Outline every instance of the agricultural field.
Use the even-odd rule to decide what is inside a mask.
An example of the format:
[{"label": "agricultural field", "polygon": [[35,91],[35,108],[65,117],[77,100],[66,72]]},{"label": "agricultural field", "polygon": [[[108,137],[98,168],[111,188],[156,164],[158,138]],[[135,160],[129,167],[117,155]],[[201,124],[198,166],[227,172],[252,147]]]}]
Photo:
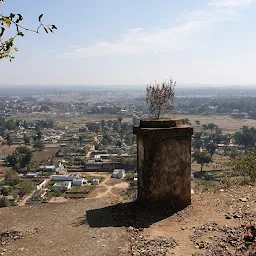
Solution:
[{"label": "agricultural field", "polygon": [[45,149],[41,151],[37,151],[33,152],[32,162],[33,161],[39,162],[38,163],[47,161],[50,158],[54,156],[55,156],[55,154],[59,151],[60,147],[60,146],[56,144],[55,147],[45,147]]},{"label": "agricultural field", "polygon": [[[239,130],[242,126],[256,127],[256,120],[250,119],[235,119],[227,115],[215,115],[211,116],[193,115],[187,115],[185,116],[181,115],[177,115],[176,118],[188,118],[194,127],[195,131],[197,131],[201,130],[203,124],[212,123],[216,124],[218,127],[222,129],[224,133],[234,133]],[[200,126],[198,127],[195,123],[196,119],[200,121]]]}]

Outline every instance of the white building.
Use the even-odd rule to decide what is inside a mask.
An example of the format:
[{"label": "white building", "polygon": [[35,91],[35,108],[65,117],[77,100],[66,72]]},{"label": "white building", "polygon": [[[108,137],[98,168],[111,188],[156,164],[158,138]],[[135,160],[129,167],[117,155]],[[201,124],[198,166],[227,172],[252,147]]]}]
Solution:
[{"label": "white building", "polygon": [[80,174],[70,174],[68,175],[52,175],[52,180],[55,181],[72,181],[76,179],[79,179],[80,178]]},{"label": "white building", "polygon": [[92,185],[98,185],[100,182],[100,180],[98,179],[93,179],[92,181]]},{"label": "white building", "polygon": [[80,178],[78,179],[74,179],[72,182],[73,185],[78,186],[82,186],[88,183],[88,180],[85,180],[84,178]]},{"label": "white building", "polygon": [[28,173],[24,176],[27,178],[32,178],[30,179],[35,178],[36,178],[40,175],[37,173]]},{"label": "white building", "polygon": [[112,178],[116,178],[120,179],[125,177],[125,170],[123,169],[115,169],[112,174]]},{"label": "white building", "polygon": [[65,181],[67,182],[59,183],[55,183],[52,188],[56,191],[56,190],[65,191],[66,191],[71,188],[71,181]]},{"label": "white building", "polygon": [[36,186],[37,190],[39,190],[43,187],[44,187],[47,182],[47,180],[43,180],[41,183]]}]

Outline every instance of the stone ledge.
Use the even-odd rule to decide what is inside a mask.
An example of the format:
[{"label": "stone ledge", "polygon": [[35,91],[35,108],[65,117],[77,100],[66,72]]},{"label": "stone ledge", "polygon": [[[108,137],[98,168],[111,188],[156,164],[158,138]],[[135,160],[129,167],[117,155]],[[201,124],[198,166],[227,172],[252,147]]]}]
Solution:
[{"label": "stone ledge", "polygon": [[135,127],[133,127],[133,134],[145,136],[151,136],[156,137],[154,136],[161,137],[189,137],[193,135],[193,128],[189,126],[185,125],[179,127],[161,128],[143,128],[139,126]]},{"label": "stone ledge", "polygon": [[150,119],[140,120],[140,127],[143,128],[164,128],[179,127],[185,124],[184,119],[178,119],[172,118],[174,119],[156,119],[158,120]]}]

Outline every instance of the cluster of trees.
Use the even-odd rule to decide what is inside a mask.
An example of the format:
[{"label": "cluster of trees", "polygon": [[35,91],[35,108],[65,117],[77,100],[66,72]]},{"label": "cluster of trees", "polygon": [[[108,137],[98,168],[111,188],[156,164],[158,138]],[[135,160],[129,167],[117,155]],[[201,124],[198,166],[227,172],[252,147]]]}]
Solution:
[{"label": "cluster of trees", "polygon": [[212,153],[210,152],[214,152],[214,147],[215,149],[217,148],[217,144],[224,143],[222,144],[228,145],[230,142],[232,138],[236,144],[241,146],[245,149],[255,149],[256,147],[256,129],[253,127],[249,128],[248,126],[244,126],[237,132],[233,135],[229,134],[222,134],[222,131],[214,124],[204,124],[203,127],[204,131],[210,130],[211,132],[212,133],[208,134],[206,138],[202,139],[202,136],[206,134],[200,132],[195,134],[193,142],[193,146],[197,149],[199,149],[202,147],[206,148],[207,152],[211,153],[212,156]]},{"label": "cluster of trees", "polygon": [[256,147],[256,128],[252,127],[250,128],[247,126],[243,126],[239,131],[234,134],[234,139],[236,144],[241,145],[246,149],[251,149],[249,148],[255,149]]},{"label": "cluster of trees", "polygon": [[21,168],[27,167],[30,162],[32,158],[32,152],[29,148],[21,146],[16,148],[11,155],[7,156],[7,158],[6,158],[8,162],[13,168],[17,170]]},{"label": "cluster of trees", "polygon": [[18,194],[21,198],[22,197],[25,195],[30,193],[35,187],[33,182],[29,180],[23,180],[22,182],[18,175],[15,171],[11,170],[12,171],[7,171],[4,178],[4,184],[1,189],[1,194],[5,197],[1,197],[0,200],[0,208],[2,207],[6,207],[10,205],[10,203],[8,199],[4,196],[8,196],[14,189],[17,190],[18,188]]},{"label": "cluster of trees", "polygon": [[[201,165],[201,171],[203,170],[203,166],[212,162],[212,157],[214,153],[217,148],[217,144],[223,143],[227,146],[230,142],[231,138],[233,139],[235,143],[241,146],[246,150],[245,154],[240,153],[235,150],[230,151],[230,156],[232,160],[231,163],[232,168],[243,175],[249,178],[252,182],[256,182],[256,129],[244,126],[237,132],[232,136],[229,134],[222,134],[220,129],[214,124],[207,124],[203,125],[204,133],[195,133],[193,142],[192,143],[197,150],[192,156],[194,161]],[[205,131],[210,131],[210,133],[206,135]],[[205,136],[202,138],[203,134]]]},{"label": "cluster of trees", "polygon": [[[222,134],[222,130],[216,125],[212,123],[208,124],[204,124],[203,127],[204,131],[202,132],[198,132],[194,134],[194,138],[192,142],[193,147],[197,150],[199,150],[202,148],[206,150],[211,156],[214,154],[218,144],[222,143],[227,146],[230,143],[231,139],[231,135],[229,134]],[[227,147],[223,149],[227,149]],[[207,132],[210,131],[210,133]]]},{"label": "cluster of trees", "polygon": [[[91,131],[96,133],[103,132],[103,137],[101,143],[103,146],[112,145],[121,146],[123,141],[124,142],[129,145],[133,145],[135,138],[132,132],[132,130],[133,124],[127,122],[123,122],[123,119],[120,115],[117,120],[110,120],[104,121],[106,120],[102,120],[99,122],[93,122],[87,123],[87,128]],[[119,134],[120,138],[121,139],[116,139],[112,136],[112,132]],[[133,122],[138,123],[137,119],[135,117]]]},{"label": "cluster of trees", "polygon": [[54,120],[50,119],[45,119],[47,120],[39,120],[35,122],[36,130],[40,131],[41,129],[48,128],[54,128]]},{"label": "cluster of trees", "polygon": [[243,149],[255,149],[256,147],[256,128],[253,127],[249,128],[248,126],[244,126],[237,132],[232,136],[231,134],[222,134],[222,131],[214,124],[204,124],[203,127],[204,131],[208,130],[212,132],[206,136],[208,137],[202,139],[202,135],[206,135],[203,132],[199,132],[194,135],[193,145],[196,149],[200,149],[202,147],[206,148],[207,152],[211,153],[212,152],[214,147],[216,148],[218,143],[222,143],[226,145],[230,143],[231,139],[233,138],[235,143],[241,146],[245,148]]},{"label": "cluster of trees", "polygon": [[229,97],[217,97],[213,98],[203,97],[183,97],[175,99],[175,111],[179,113],[194,114],[198,115],[203,114],[223,114],[244,113],[248,113],[249,117],[256,120],[256,97],[250,97],[246,96],[242,97],[233,97],[227,96]]},{"label": "cluster of trees", "polygon": [[[32,138],[36,144],[34,148],[41,150],[44,148],[44,144],[41,142],[42,134],[41,129],[48,128],[53,128],[54,126],[54,120],[49,119],[45,120],[39,120],[34,123],[29,123],[26,121],[10,119],[8,120],[5,119],[0,117],[0,136],[4,137],[6,130],[13,131],[14,131],[20,127],[21,124],[25,129],[27,129],[31,126],[35,126],[36,128],[37,133],[31,136],[31,138],[28,135],[24,134],[24,143],[25,145],[29,145],[30,140]],[[6,136],[7,143],[9,146],[12,145],[12,140],[9,133]]]},{"label": "cluster of trees", "polygon": [[4,178],[5,185],[14,186],[18,184],[19,184],[20,180],[20,179],[16,172],[11,170],[12,171],[7,171]]},{"label": "cluster of trees", "polygon": [[198,164],[201,166],[201,171],[200,169],[201,173],[203,170],[203,166],[207,164],[212,163],[212,157],[207,154],[207,153],[203,151],[204,152],[196,152],[191,156],[193,156],[193,160]]},{"label": "cluster of trees", "polygon": [[18,128],[20,123],[20,121],[11,119],[6,120],[5,118],[1,117],[0,118],[0,136],[4,136],[4,132],[7,130],[14,130]]}]

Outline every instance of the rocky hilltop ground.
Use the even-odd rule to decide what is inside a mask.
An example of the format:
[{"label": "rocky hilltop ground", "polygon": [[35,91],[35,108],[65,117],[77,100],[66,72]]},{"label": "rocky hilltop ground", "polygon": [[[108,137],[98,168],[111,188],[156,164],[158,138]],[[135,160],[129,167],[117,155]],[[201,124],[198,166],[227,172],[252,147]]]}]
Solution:
[{"label": "rocky hilltop ground", "polygon": [[64,200],[64,202],[43,204],[34,206],[28,206],[5,208],[0,209],[0,255],[22,255],[27,256],[42,255],[70,255],[74,256],[87,255],[103,255],[107,256],[122,255],[175,255],[179,256],[190,255],[256,255],[256,223],[256,186],[245,185],[223,189],[210,189],[203,191],[199,188],[195,190],[192,199],[192,205],[182,211],[175,213],[167,212],[160,214],[159,211],[154,212],[139,208],[133,203],[120,203],[121,197],[117,197],[112,191],[102,192],[103,187],[93,192],[90,198],[71,200]]}]

